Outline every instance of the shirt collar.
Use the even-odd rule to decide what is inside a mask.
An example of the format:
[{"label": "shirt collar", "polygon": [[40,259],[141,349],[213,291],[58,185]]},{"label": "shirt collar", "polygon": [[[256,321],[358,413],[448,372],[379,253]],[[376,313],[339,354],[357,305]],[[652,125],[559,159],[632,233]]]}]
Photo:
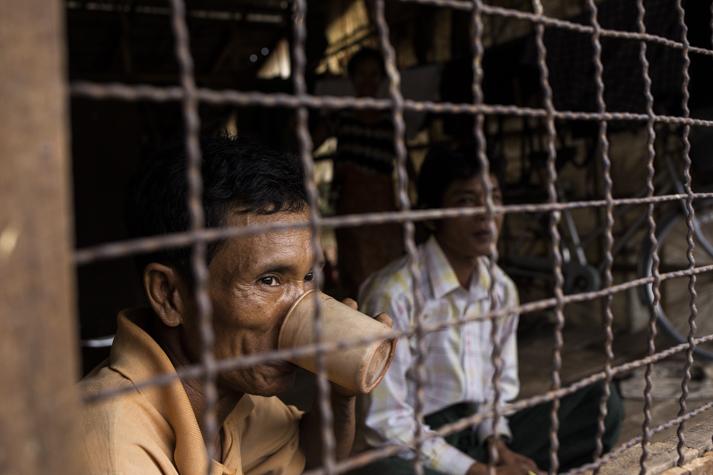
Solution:
[{"label": "shirt collar", "polygon": [[427,271],[434,298],[440,298],[461,287],[455,274],[442,249],[434,236],[431,236],[425,245],[424,249]]},{"label": "shirt collar", "polygon": [[[133,383],[139,383],[159,375],[176,372],[173,364],[157,342],[144,330],[150,318],[155,318],[149,309],[133,309],[119,312],[117,332],[110,354],[109,365]],[[174,459],[179,473],[200,475],[205,473],[206,452],[202,434],[194,412],[180,379],[177,378],[167,385],[142,388],[138,390],[169,424],[175,435]],[[250,413],[253,407],[253,402],[249,395],[244,395],[226,421],[226,425],[240,418],[236,413],[243,415]],[[225,474],[227,467],[213,460],[211,465],[212,473]],[[233,460],[225,460],[230,464]]]},{"label": "shirt collar", "polygon": [[[434,298],[438,299],[452,292],[461,288],[460,284],[456,275],[446,256],[436,238],[432,235],[425,244],[424,250],[427,272]],[[476,300],[487,297],[490,286],[491,280],[487,264],[487,258],[483,257],[478,259],[478,267],[476,271],[475,278],[471,279],[470,287],[468,291],[472,299]]]}]

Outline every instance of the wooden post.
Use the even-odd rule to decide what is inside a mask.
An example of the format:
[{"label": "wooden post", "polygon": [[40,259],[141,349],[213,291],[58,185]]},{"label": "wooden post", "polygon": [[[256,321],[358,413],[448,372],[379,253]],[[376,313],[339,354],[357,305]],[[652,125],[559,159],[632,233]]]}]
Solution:
[{"label": "wooden post", "polygon": [[75,433],[79,404],[77,387],[78,367],[71,238],[71,205],[67,132],[68,115],[66,93],[64,14],[62,1],[28,0],[1,0],[0,5],[0,168],[0,473],[21,475],[38,473],[71,474],[83,473],[79,466]]}]

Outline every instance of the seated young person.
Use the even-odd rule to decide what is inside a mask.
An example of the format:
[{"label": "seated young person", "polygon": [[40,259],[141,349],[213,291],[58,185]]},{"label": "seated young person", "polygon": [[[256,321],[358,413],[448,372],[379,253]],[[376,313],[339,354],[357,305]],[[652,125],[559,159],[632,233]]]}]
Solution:
[{"label": "seated young person", "polygon": [[[217,377],[217,433],[212,442],[217,449],[214,459],[208,461],[200,421],[207,400],[201,379],[175,379],[168,385],[136,388],[137,383],[201,362],[202,343],[189,249],[166,249],[137,257],[148,306],[119,312],[118,328],[109,359],[83,380],[84,389],[90,393],[128,387],[131,392],[87,405],[82,423],[83,447],[87,474],[204,474],[210,461],[211,474],[230,475],[278,473],[288,475],[322,464],[318,410],[303,413],[274,397],[294,383],[295,367],[284,360],[220,372]],[[207,262],[209,273],[207,292],[210,300],[215,341],[211,348],[217,361],[275,350],[279,328],[291,304],[314,285],[309,228],[301,226],[234,238],[208,244]],[[207,227],[264,224],[291,225],[309,220],[301,164],[291,157],[227,138],[202,140],[203,203]],[[181,145],[147,161],[133,188],[128,205],[129,227],[135,237],[178,232],[189,229],[185,154]],[[354,436],[354,396],[336,387],[331,393],[337,459],[350,453]]]},{"label": "seated young person", "polygon": [[[419,247],[416,266],[421,278],[421,292],[425,299],[423,317],[427,325],[476,317],[492,310],[489,289],[493,283],[488,271],[491,245],[497,242],[503,215],[495,215],[492,223],[483,215],[437,220],[430,224],[431,236]],[[482,319],[424,335],[425,359],[424,411],[423,430],[427,434],[444,425],[474,414],[486,403],[493,400],[491,350],[491,322]],[[492,418],[448,436],[431,438],[422,445],[422,458],[427,474],[487,474],[487,440],[493,437],[499,453],[497,474],[526,474],[549,468],[549,434],[551,402],[501,418],[494,431]],[[413,454],[416,342],[413,338],[398,343],[394,360],[385,378],[366,400],[364,428],[366,441],[372,448],[397,442],[411,448],[396,456],[379,461],[362,469],[361,473],[413,474]],[[419,203],[423,208],[440,208],[484,206],[485,198],[479,162],[473,155],[444,149],[432,149],[423,163],[418,182]],[[595,448],[598,409],[604,386],[600,384],[587,387],[562,399],[560,408],[559,451],[560,468],[565,470],[590,461]],[[360,295],[362,310],[372,314],[386,311],[393,320],[394,328],[405,331],[415,323],[414,281],[411,276],[408,258],[401,258],[370,277],[362,287]],[[498,337],[502,347],[501,402],[515,399],[519,389],[516,331],[519,316],[510,315],[498,321]],[[493,271],[495,306],[499,308],[516,306],[519,299],[515,285],[499,267],[495,266]],[[606,451],[612,447],[618,431],[622,410],[616,390],[612,388],[603,442]],[[494,202],[500,203],[501,195],[496,177],[491,175]]]}]

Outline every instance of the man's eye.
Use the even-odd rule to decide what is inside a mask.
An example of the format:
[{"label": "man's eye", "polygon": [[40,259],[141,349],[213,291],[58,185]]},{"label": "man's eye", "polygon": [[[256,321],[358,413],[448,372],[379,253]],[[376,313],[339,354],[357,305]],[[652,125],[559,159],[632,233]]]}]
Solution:
[{"label": "man's eye", "polygon": [[310,282],[314,280],[314,273],[312,272],[310,272],[305,275],[304,280],[306,282]]},{"label": "man's eye", "polygon": [[265,285],[271,286],[275,286],[279,285],[279,283],[278,279],[274,276],[266,276],[259,279],[259,282]]}]

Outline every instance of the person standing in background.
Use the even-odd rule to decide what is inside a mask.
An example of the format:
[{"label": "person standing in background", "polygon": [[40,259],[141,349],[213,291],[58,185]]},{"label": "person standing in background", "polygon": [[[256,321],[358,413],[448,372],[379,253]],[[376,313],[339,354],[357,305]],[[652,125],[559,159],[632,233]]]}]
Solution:
[{"label": "person standing in background", "polygon": [[[394,142],[394,129],[390,115],[382,110],[366,109],[362,110],[347,110],[339,114],[332,130],[337,139],[337,148],[334,170],[333,186],[336,191],[335,211],[338,215],[393,211],[397,209],[394,172],[396,156]],[[355,297],[360,285],[373,273],[403,254],[403,241],[401,224],[396,223],[344,228],[336,229],[338,269],[342,288],[347,296]],[[352,56],[346,69],[357,97],[376,97],[386,76],[383,58],[379,51],[364,47]],[[413,175],[411,168],[409,160],[409,174]]]}]

